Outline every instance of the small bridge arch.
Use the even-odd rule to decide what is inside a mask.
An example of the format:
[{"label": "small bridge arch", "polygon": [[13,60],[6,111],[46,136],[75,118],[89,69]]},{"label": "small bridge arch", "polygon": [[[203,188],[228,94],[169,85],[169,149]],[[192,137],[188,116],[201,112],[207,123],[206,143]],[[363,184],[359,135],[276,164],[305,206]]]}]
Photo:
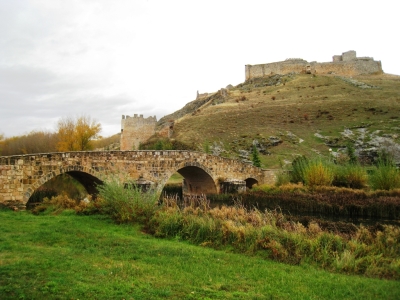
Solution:
[{"label": "small bridge arch", "polygon": [[258,185],[259,181],[255,178],[253,178],[249,177],[251,178],[246,178],[245,180],[246,184],[246,188],[249,189],[251,189],[253,186]]}]

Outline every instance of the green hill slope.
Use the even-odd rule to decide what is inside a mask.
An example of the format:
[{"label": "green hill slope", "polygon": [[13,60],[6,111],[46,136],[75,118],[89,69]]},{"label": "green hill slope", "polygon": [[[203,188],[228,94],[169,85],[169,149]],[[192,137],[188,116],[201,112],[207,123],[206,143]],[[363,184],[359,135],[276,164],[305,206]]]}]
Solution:
[{"label": "green hill slope", "polygon": [[220,91],[207,97],[190,102],[185,108],[160,120],[175,119],[174,133],[173,138],[180,142],[190,145],[199,150],[209,147],[224,156],[246,158],[254,142],[262,152],[261,159],[264,167],[274,168],[285,162],[292,161],[295,156],[300,155],[312,156],[316,153],[327,156],[331,147],[335,152],[351,141],[360,153],[373,147],[378,148],[380,143],[388,142],[395,146],[399,144],[400,124],[400,76],[384,74],[346,78],[333,75],[326,76],[318,75],[289,74],[284,76],[278,75],[248,81],[230,89],[223,93]]}]

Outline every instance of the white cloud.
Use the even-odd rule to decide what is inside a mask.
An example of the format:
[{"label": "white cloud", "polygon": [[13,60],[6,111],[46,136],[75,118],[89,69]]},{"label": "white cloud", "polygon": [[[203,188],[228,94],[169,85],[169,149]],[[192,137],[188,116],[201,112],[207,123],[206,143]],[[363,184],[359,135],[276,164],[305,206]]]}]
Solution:
[{"label": "white cloud", "polygon": [[142,114],[146,116],[155,115],[159,118],[180,108],[195,98],[196,92],[212,92],[229,84],[238,84],[244,80],[244,65],[284,60],[289,57],[300,57],[310,61],[330,61],[332,55],[356,49],[358,56],[371,56],[382,61],[383,69],[389,73],[400,74],[399,48],[394,31],[397,27],[393,1],[328,1],[205,1],[104,0],[96,1],[28,0],[12,1],[0,0],[0,132],[7,136],[24,134],[33,130],[54,129],[57,119],[64,116],[88,114],[102,123],[104,136],[119,132],[121,115]]}]

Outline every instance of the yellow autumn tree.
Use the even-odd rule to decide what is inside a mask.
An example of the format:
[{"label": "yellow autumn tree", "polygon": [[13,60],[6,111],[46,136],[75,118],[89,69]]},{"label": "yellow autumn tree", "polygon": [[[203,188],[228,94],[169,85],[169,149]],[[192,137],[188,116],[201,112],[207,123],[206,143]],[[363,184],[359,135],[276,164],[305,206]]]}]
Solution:
[{"label": "yellow autumn tree", "polygon": [[101,124],[94,120],[90,116],[83,115],[74,119],[70,117],[66,117],[59,120],[57,124],[59,141],[57,147],[58,151],[83,151],[92,149],[92,140],[98,138],[101,130]]},{"label": "yellow autumn tree", "polygon": [[81,151],[88,150],[92,150],[93,146],[91,141],[94,139],[99,138],[99,134],[101,131],[101,124],[92,119],[88,116],[82,116],[77,119],[75,126],[75,141],[77,145],[78,150]]},{"label": "yellow autumn tree", "polygon": [[73,118],[69,117],[64,117],[59,120],[57,124],[58,134],[58,138],[59,140],[57,146],[57,150],[62,152],[69,151],[73,151],[77,150],[75,146],[75,122]]}]

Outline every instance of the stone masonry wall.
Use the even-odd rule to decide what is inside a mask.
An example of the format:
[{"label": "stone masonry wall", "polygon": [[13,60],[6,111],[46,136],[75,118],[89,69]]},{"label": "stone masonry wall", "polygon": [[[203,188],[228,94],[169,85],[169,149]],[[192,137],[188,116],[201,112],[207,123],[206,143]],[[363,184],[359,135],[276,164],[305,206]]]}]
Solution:
[{"label": "stone masonry wall", "polygon": [[4,157],[0,157],[0,206],[18,207],[23,208],[34,191],[46,182],[54,177],[64,173],[69,173],[78,177],[89,193],[93,192],[96,186],[95,182],[107,180],[108,176],[118,175],[124,180],[134,180],[154,183],[159,193],[172,174],[178,171],[184,177],[192,191],[198,194],[213,192],[218,192],[219,182],[224,181],[228,182],[237,180],[244,181],[249,178],[253,178],[260,184],[266,183],[270,184],[274,183],[276,173],[272,170],[264,170],[239,161],[192,151],[92,151],[86,152],[49,153]]},{"label": "stone masonry wall", "polygon": [[345,52],[341,55],[333,55],[333,62],[325,62],[321,63],[317,62],[308,62],[302,59],[291,59],[279,62],[275,62],[266,64],[252,65],[245,65],[245,76],[246,80],[254,78],[269,76],[275,74],[281,74],[281,75],[293,72],[298,73],[325,74],[335,74],[345,76],[353,76],[365,74],[382,73],[382,66],[380,61],[376,61],[369,57],[364,57],[356,58],[356,52],[352,50],[352,51]]},{"label": "stone masonry wall", "polygon": [[151,136],[155,134],[155,130],[157,121],[156,116],[145,118],[143,118],[143,115],[138,116],[136,113],[133,117],[127,116],[122,115],[121,126],[121,137],[120,150],[138,150],[139,144],[148,140]]}]

